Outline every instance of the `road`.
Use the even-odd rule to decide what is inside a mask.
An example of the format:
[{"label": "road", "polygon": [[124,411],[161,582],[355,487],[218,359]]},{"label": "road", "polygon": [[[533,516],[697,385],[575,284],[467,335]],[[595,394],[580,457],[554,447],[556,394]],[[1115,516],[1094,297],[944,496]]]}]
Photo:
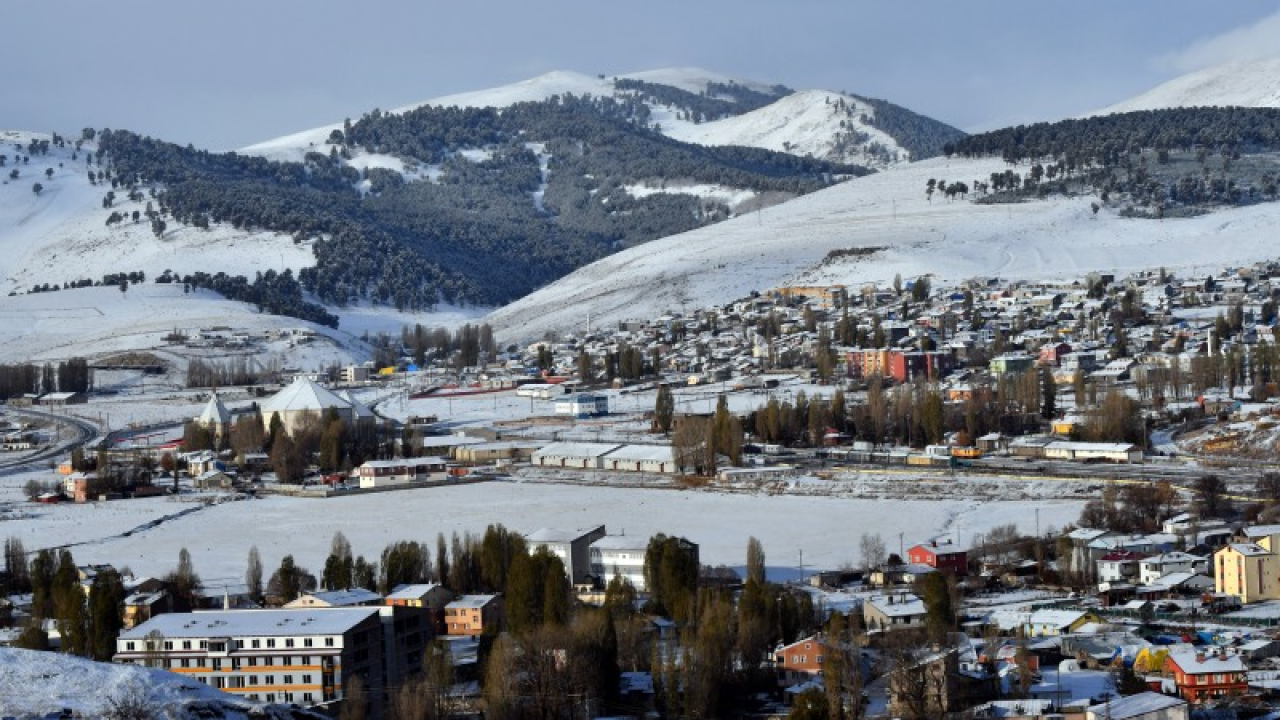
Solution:
[{"label": "road", "polygon": [[4,412],[41,421],[54,423],[64,428],[68,427],[72,430],[70,438],[64,438],[64,432],[59,432],[58,441],[34,453],[18,458],[0,459],[0,476],[14,474],[46,466],[49,461],[64,457],[74,449],[89,444],[100,436],[100,431],[94,424],[77,417],[23,408],[4,407]]}]

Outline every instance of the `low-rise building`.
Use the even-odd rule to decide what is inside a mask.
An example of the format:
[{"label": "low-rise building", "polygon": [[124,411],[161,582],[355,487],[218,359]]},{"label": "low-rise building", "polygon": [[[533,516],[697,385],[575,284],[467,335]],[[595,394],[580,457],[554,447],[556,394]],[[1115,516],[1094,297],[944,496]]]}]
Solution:
[{"label": "low-rise building", "polygon": [[404,459],[367,461],[355,470],[361,488],[371,488],[407,485],[414,483],[443,480],[447,477],[447,464],[445,460],[437,457],[421,457]]},{"label": "low-rise building", "polygon": [[495,633],[502,630],[505,619],[503,600],[502,595],[464,595],[449,603],[444,608],[446,633],[452,635],[481,636],[487,631]]},{"label": "low-rise building", "polygon": [[543,547],[561,560],[572,584],[576,585],[587,581],[592,574],[592,544],[606,536],[605,526],[602,525],[583,530],[568,530],[549,528],[542,528],[528,534],[525,539],[531,551]]},{"label": "low-rise building", "polygon": [[910,593],[892,593],[867,599],[863,604],[864,625],[870,630],[891,630],[903,628],[914,628],[923,626],[927,613],[923,600]]},{"label": "low-rise building", "polygon": [[908,550],[908,562],[926,565],[959,577],[966,577],[968,569],[966,550],[948,540],[936,540],[914,546]]},{"label": "low-rise building", "polygon": [[1223,650],[1211,653],[1203,649],[1170,651],[1165,661],[1165,672],[1172,676],[1179,696],[1192,704],[1199,704],[1211,699],[1234,695],[1242,695],[1248,690],[1247,667],[1238,656],[1225,654]]}]

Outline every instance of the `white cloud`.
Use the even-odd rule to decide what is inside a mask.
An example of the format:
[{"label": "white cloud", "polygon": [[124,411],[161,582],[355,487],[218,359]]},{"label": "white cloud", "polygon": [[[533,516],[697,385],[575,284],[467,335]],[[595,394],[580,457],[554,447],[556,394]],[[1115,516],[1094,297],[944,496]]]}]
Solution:
[{"label": "white cloud", "polygon": [[1156,65],[1161,69],[1185,73],[1234,61],[1251,60],[1280,55],[1280,12],[1276,12],[1250,24],[1210,37],[1197,40],[1183,50],[1166,54],[1156,58]]}]

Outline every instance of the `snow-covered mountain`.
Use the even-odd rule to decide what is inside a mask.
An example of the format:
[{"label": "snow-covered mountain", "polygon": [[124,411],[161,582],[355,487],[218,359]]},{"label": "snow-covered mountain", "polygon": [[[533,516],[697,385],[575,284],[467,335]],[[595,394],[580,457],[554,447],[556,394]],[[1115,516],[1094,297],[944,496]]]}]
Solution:
[{"label": "snow-covered mountain", "polygon": [[1117,113],[1180,107],[1230,106],[1243,107],[1280,107],[1280,56],[1262,59],[1233,62],[1190,73],[1176,78],[1134,97],[1090,113],[1090,116]]},{"label": "snow-covered mountain", "polygon": [[[1273,229],[1280,209],[1274,202],[1223,210],[1193,218],[1161,221],[1126,219],[1106,209],[1094,215],[1090,204],[1097,198],[1052,196],[1046,200],[1013,204],[975,204],[963,199],[926,198],[925,188],[930,178],[974,183],[1008,167],[1000,158],[964,159],[934,158],[859,178],[762,211],[632,248],[595,262],[493,313],[488,319],[505,340],[539,339],[548,331],[581,333],[586,327],[600,328],[624,319],[643,319],[725,303],[782,285],[843,284],[856,288],[866,283],[888,284],[896,273],[907,279],[928,274],[942,285],[976,277],[1073,278],[1097,269],[1118,272],[1163,266],[1173,269],[1241,264],[1274,257]],[[864,254],[828,254],[859,247]]]},{"label": "snow-covered mountain", "polygon": [[189,718],[261,719],[320,718],[324,715],[279,705],[249,702],[196,681],[164,670],[97,662],[59,653],[0,648],[0,715],[7,717],[40,717],[70,709],[80,717],[142,717],[127,712],[147,712],[147,717],[164,717],[185,720]]},{"label": "snow-covered mountain", "polygon": [[[710,146],[739,145],[873,167],[883,167],[910,159],[909,142],[875,127],[876,107],[864,99],[832,92],[813,90],[782,94],[784,88],[732,77],[697,68],[672,68],[605,77],[587,75],[568,71],[556,71],[508,85],[436,98],[392,110],[393,115],[424,106],[490,107],[501,108],[520,102],[537,102],[559,95],[622,97],[638,94],[636,90],[617,86],[617,80],[635,80],[674,88],[688,93],[705,94],[711,84],[741,86],[759,92],[781,95],[774,104],[743,114],[702,123],[696,122],[677,106],[646,98],[654,124],[663,134],[681,141]],[[306,153],[321,148],[332,132],[343,128],[340,122],[265,141],[245,148],[240,151],[277,160],[301,161]]]}]

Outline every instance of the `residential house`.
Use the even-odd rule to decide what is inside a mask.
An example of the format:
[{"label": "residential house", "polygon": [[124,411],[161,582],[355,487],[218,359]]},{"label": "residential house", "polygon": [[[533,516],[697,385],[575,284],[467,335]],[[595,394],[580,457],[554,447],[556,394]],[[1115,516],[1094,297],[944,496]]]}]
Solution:
[{"label": "residential house", "polygon": [[1178,695],[1192,704],[1199,704],[1212,699],[1227,696],[1244,694],[1248,689],[1247,666],[1237,655],[1226,655],[1224,650],[1209,652],[1202,648],[1192,650],[1171,651],[1165,659],[1165,672],[1172,676]]},{"label": "residential house", "polygon": [[1139,561],[1139,582],[1145,585],[1153,583],[1165,576],[1174,573],[1195,573],[1197,564],[1203,560],[1196,556],[1182,552],[1174,551],[1146,557]]},{"label": "residential house", "polygon": [[870,630],[890,630],[902,628],[915,628],[923,626],[927,615],[927,610],[922,599],[910,593],[891,593],[866,599],[863,604],[864,625]]},{"label": "residential house", "polygon": [[780,686],[790,686],[813,678],[821,673],[824,660],[825,640],[821,634],[814,634],[788,645],[779,645],[773,652],[773,664]]},{"label": "residential house", "polygon": [[967,551],[949,540],[936,540],[926,543],[915,545],[908,550],[908,562],[925,565],[958,577],[963,577],[967,575],[968,569]]},{"label": "residential house", "polygon": [[1100,583],[1118,583],[1135,581],[1139,574],[1139,561],[1143,558],[1142,554],[1133,551],[1117,550],[1105,555],[1097,561],[1097,578]]},{"label": "residential house", "polygon": [[444,459],[436,457],[412,458],[388,460],[369,460],[354,470],[361,488],[372,488],[408,485],[414,483],[444,480],[447,476],[447,464]]},{"label": "residential house", "polygon": [[1213,560],[1216,593],[1238,597],[1245,604],[1267,599],[1280,599],[1280,554],[1274,551],[1280,548],[1280,525],[1246,527],[1242,533],[1246,541],[1229,543],[1214,553]]}]

